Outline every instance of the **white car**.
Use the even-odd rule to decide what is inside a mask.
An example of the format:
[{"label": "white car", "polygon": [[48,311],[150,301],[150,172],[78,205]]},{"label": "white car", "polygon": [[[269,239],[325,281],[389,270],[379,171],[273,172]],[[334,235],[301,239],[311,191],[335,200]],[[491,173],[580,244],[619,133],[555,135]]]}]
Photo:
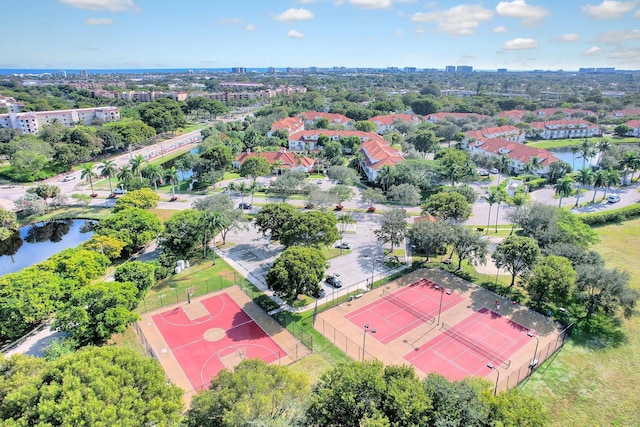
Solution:
[{"label": "white car", "polygon": [[76,176],[72,175],[68,175],[64,177],[63,176],[62,182],[68,182],[76,179]]},{"label": "white car", "polygon": [[608,204],[609,203],[616,203],[620,201],[621,200],[619,195],[617,194],[612,194],[607,197]]}]

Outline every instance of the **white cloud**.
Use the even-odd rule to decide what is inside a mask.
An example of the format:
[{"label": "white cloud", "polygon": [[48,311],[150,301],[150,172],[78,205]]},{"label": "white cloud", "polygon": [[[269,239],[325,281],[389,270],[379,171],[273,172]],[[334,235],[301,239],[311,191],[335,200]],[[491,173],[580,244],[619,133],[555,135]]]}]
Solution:
[{"label": "white cloud", "polygon": [[296,0],[295,3],[302,4],[312,4],[317,2],[317,0]]},{"label": "white cloud", "polygon": [[108,18],[89,18],[84,21],[85,24],[90,25],[98,26],[105,25],[109,26],[114,24],[113,20]]},{"label": "white cloud", "polygon": [[249,24],[244,27],[245,31],[249,32],[253,32],[257,30],[257,26],[252,24]]},{"label": "white cloud", "polygon": [[609,56],[610,58],[628,60],[632,60],[630,61],[636,63],[640,62],[640,48],[636,48],[634,49],[625,49],[612,52]]},{"label": "white cloud", "polygon": [[424,13],[417,13],[412,16],[411,21],[423,23],[436,23],[436,32],[458,35],[469,35],[474,34],[481,22],[490,20],[494,14],[493,10],[486,9],[480,5],[469,5],[461,4],[450,9]]},{"label": "white cloud", "polygon": [[132,0],[58,0],[62,3],[75,8],[93,10],[106,10],[112,12],[131,11],[135,11],[137,12],[141,10]]},{"label": "white cloud", "polygon": [[305,36],[304,34],[294,29],[293,29],[288,32],[287,37],[291,38],[300,39],[304,38]]},{"label": "white cloud", "polygon": [[379,9],[390,8],[394,2],[392,0],[349,0],[349,3],[357,7],[365,9]]},{"label": "white cloud", "polygon": [[546,8],[538,6],[532,6],[526,3],[526,0],[514,0],[510,2],[502,1],[496,6],[496,10],[500,15],[522,20],[522,24],[529,26],[540,24],[542,20],[550,14]]},{"label": "white cloud", "polygon": [[596,19],[612,19],[619,18],[628,12],[634,9],[636,5],[636,1],[627,1],[605,0],[601,4],[597,5],[586,4],[582,9],[585,13]]},{"label": "white cloud", "polygon": [[497,26],[492,29],[492,32],[497,34],[499,33],[503,33],[507,32],[507,28],[504,26]]},{"label": "white cloud", "polygon": [[583,56],[594,56],[598,55],[602,53],[602,49],[600,47],[594,46],[583,52]]},{"label": "white cloud", "polygon": [[395,30],[394,34],[398,36],[400,36],[404,35],[404,30],[403,30],[397,29],[399,30]]},{"label": "white cloud", "polygon": [[555,41],[567,43],[576,42],[580,40],[580,36],[578,34],[572,33],[568,33],[556,38],[552,39]]},{"label": "white cloud", "polygon": [[503,44],[503,49],[508,50],[515,50],[530,49],[538,47],[538,43],[536,40],[529,38],[517,38],[512,40],[508,41]]},{"label": "white cloud", "polygon": [[615,44],[623,42],[623,41],[639,39],[640,37],[640,30],[635,29],[631,30],[615,30],[607,32],[601,33],[598,35],[597,40],[603,43],[610,44]]},{"label": "white cloud", "polygon": [[291,8],[286,11],[276,16],[274,19],[278,21],[285,22],[289,22],[310,20],[314,18],[314,16],[312,12],[306,9],[302,8],[299,9]]},{"label": "white cloud", "polygon": [[634,15],[635,18],[640,18],[640,9],[636,11]]}]

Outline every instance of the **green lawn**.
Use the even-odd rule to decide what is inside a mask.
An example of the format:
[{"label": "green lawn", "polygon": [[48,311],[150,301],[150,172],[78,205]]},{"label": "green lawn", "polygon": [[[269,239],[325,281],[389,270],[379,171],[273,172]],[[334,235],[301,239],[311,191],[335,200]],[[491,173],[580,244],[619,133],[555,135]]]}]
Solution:
[{"label": "green lawn", "polygon": [[111,209],[97,206],[89,206],[85,208],[73,206],[75,207],[72,207],[61,208],[40,216],[31,216],[20,219],[20,224],[25,224],[56,219],[91,219],[98,220],[103,218],[111,213]]},{"label": "green lawn", "polygon": [[[572,139],[542,140],[536,141],[527,141],[526,144],[532,147],[544,149],[548,149],[569,147],[573,145],[577,145],[583,142],[585,138],[574,138]],[[612,143],[617,144],[640,143],[640,139],[633,137],[620,137],[615,136],[605,138]],[[596,142],[598,138],[591,138],[591,142]]]},{"label": "green lawn", "polygon": [[[553,425],[562,426],[574,425],[605,426],[620,426],[637,425],[640,418],[640,407],[638,399],[638,386],[640,379],[640,318],[635,317],[625,322],[624,329],[627,335],[627,342],[616,348],[594,350],[569,342],[552,363],[543,364],[524,387],[538,394],[544,396],[552,415]],[[601,241],[595,248],[605,259],[609,267],[615,267],[629,271],[633,288],[640,290],[640,263],[637,262],[640,244],[640,218],[622,223],[597,228]]]}]

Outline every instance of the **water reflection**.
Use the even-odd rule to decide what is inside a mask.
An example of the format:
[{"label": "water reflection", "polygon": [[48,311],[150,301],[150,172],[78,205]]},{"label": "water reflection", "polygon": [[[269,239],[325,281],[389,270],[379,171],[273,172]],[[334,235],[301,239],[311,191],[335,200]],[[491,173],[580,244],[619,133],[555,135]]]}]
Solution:
[{"label": "water reflection", "polygon": [[93,222],[82,220],[55,220],[23,227],[6,239],[0,242],[0,275],[18,271],[21,269],[43,261],[55,254],[65,249],[75,247],[90,238],[93,233],[90,228]]}]

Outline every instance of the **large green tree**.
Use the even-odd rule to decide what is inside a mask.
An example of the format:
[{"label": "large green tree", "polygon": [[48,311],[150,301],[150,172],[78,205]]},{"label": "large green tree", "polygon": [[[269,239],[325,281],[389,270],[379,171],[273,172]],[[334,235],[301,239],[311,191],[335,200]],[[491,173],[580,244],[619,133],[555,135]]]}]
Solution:
[{"label": "large green tree", "polygon": [[285,223],[291,218],[297,214],[296,208],[291,205],[284,203],[270,203],[262,207],[262,208],[255,216],[254,222],[259,232],[266,236],[269,235],[270,240],[279,240]]},{"label": "large green tree", "polygon": [[17,221],[17,217],[15,213],[0,208],[0,241],[4,240],[10,237],[13,233],[17,231],[19,226]]},{"label": "large green tree", "polygon": [[472,207],[467,200],[462,194],[455,192],[445,192],[432,195],[422,207],[423,213],[427,213],[443,221],[453,223],[461,223],[467,220],[471,215],[472,211]]},{"label": "large green tree", "polygon": [[450,225],[442,221],[423,221],[415,223],[412,228],[408,231],[408,236],[410,240],[411,246],[416,253],[424,255],[427,259],[438,254],[443,254],[446,250],[447,246],[453,241],[453,233]]},{"label": "large green tree", "polygon": [[540,249],[537,242],[532,238],[514,235],[510,235],[498,244],[492,256],[493,261],[497,267],[506,269],[511,275],[511,286],[515,285],[515,278],[519,275],[529,272],[540,256]]},{"label": "large green tree", "polygon": [[305,375],[294,371],[285,366],[269,365],[258,359],[248,359],[243,361],[232,370],[224,369],[213,378],[209,389],[194,397],[184,420],[186,426],[196,427],[209,426],[230,427],[254,425],[269,426],[284,426],[298,425],[303,420],[306,401],[310,393],[309,381]]},{"label": "large green tree", "polygon": [[179,258],[186,258],[202,241],[202,229],[203,225],[201,221],[203,212],[193,209],[188,209],[179,212],[171,216],[164,224],[164,230],[159,241],[165,251]]},{"label": "large green tree", "polygon": [[401,209],[394,208],[383,214],[383,216],[380,229],[374,230],[374,233],[379,241],[383,243],[391,243],[391,251],[393,252],[394,246],[400,245],[404,240],[406,230],[408,225],[406,220],[408,217],[407,213]]},{"label": "large green tree", "polygon": [[327,266],[324,254],[318,249],[310,247],[293,246],[284,250],[281,254],[274,262],[266,276],[266,282],[269,288],[273,290],[277,295],[287,298],[292,298],[299,294],[316,295],[320,289],[319,284],[322,280]]},{"label": "large green tree", "polygon": [[462,226],[455,226],[453,229],[453,247],[452,252],[457,254],[458,258],[458,270],[462,269],[462,264],[463,260],[467,259],[475,265],[479,263],[485,264],[488,253],[488,242],[482,238],[482,235]]},{"label": "large green tree", "polygon": [[290,217],[283,225],[280,236],[280,242],[287,247],[292,246],[307,246],[320,247],[330,245],[341,238],[337,225],[337,219],[333,213],[329,213],[314,211],[309,212],[298,213]]},{"label": "large green tree", "polygon": [[229,231],[236,229],[242,229],[246,227],[247,221],[242,209],[235,209],[232,198],[227,194],[220,193],[216,193],[193,202],[192,207],[202,212],[206,211],[215,212],[222,216],[225,220],[220,223],[220,234],[222,238],[222,243],[226,244],[226,237]]},{"label": "large green tree", "polygon": [[97,345],[105,343],[114,333],[123,333],[128,326],[140,317],[132,311],[138,302],[136,285],[130,282],[124,283],[115,282],[109,283],[101,282],[87,285],[73,292],[69,301],[60,308],[55,315],[55,319],[52,328],[67,333],[81,346],[93,344]]},{"label": "large green tree", "polygon": [[341,426],[348,427],[371,426],[430,426],[430,413],[432,409],[432,402],[412,367],[386,366],[377,362],[353,362],[341,364],[323,373],[313,390],[307,414],[309,426]]},{"label": "large green tree", "polygon": [[47,362],[27,356],[17,356],[7,359],[0,358],[0,417],[6,425],[75,426],[117,426],[126,427],[159,426],[169,427],[179,424],[183,403],[182,398],[183,391],[168,383],[161,367],[153,358],[144,357],[132,350],[118,346],[100,347],[89,346],[74,353],[51,362]]},{"label": "large green tree", "polygon": [[273,167],[264,157],[258,156],[247,158],[240,167],[239,173],[243,177],[248,177],[255,181],[257,177],[272,175]]},{"label": "large green tree", "polygon": [[156,215],[152,213],[139,208],[125,208],[104,218],[95,226],[97,234],[102,235],[110,236],[127,243],[123,251],[123,255],[128,255],[138,250],[151,241],[156,238],[162,229],[162,225]]},{"label": "large green tree", "polygon": [[156,283],[155,276],[155,264],[138,261],[129,261],[117,266],[114,273],[114,279],[118,282],[124,283],[127,282],[133,283],[137,289],[137,297],[138,299],[142,298],[147,291]]},{"label": "large green tree", "polygon": [[117,199],[113,212],[117,212],[124,209],[133,207],[143,209],[151,209],[156,208],[161,198],[149,188],[145,188],[137,190],[131,191]]},{"label": "large green tree", "polygon": [[575,290],[576,273],[570,261],[566,258],[558,256],[550,255],[541,259],[533,268],[528,276],[526,285],[528,293],[539,302],[546,298],[559,305],[564,305],[572,297]]}]

